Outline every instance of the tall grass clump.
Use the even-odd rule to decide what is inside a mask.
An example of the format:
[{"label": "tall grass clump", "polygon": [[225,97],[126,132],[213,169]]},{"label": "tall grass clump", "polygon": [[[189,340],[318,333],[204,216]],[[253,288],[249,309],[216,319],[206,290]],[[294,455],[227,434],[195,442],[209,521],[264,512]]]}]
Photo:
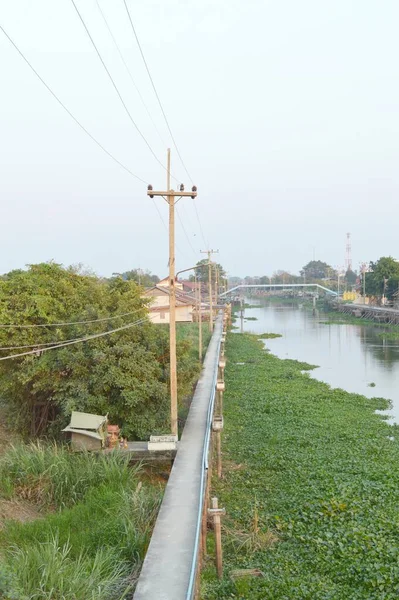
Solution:
[{"label": "tall grass clump", "polygon": [[35,552],[25,549],[16,548],[11,552],[9,588],[6,596],[20,600],[103,600],[118,599],[124,596],[124,590],[129,587],[129,565],[121,560],[117,553],[99,548],[93,557],[82,551],[76,559],[71,557],[71,544],[67,542],[61,545],[56,536],[45,543],[38,545]]},{"label": "tall grass clump", "polygon": [[73,453],[66,445],[48,444],[41,442],[35,442],[30,444],[14,446],[0,459],[0,480],[5,483],[0,487],[0,493],[7,497],[14,496],[44,506],[52,506],[58,509],[71,506],[80,501],[91,487],[106,483],[114,485],[118,484],[128,486],[135,475],[135,470],[128,466],[128,456],[115,452],[107,454],[83,453]]},{"label": "tall grass clump", "polygon": [[17,501],[29,502],[39,506],[43,517],[30,522],[4,521],[0,530],[0,598],[12,600],[121,600],[131,593],[147,549],[162,495],[161,487],[139,481],[140,467],[129,467],[128,457],[116,451],[105,455],[84,453],[74,454],[66,447],[54,444],[35,443],[11,448],[0,461],[0,479],[7,479],[7,485],[1,487],[2,495]]}]

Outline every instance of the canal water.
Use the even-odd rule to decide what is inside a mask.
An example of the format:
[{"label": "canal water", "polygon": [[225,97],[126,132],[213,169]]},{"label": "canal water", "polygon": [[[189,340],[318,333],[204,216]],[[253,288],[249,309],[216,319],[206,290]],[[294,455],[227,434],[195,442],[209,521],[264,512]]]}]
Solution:
[{"label": "canal water", "polygon": [[[383,397],[392,401],[392,408],[386,412],[392,420],[399,423],[399,340],[383,340],[379,335],[384,328],[377,325],[331,324],[325,323],[328,319],[326,314],[298,304],[284,304],[267,303],[255,308],[245,308],[244,331],[255,333],[281,333],[281,338],[263,340],[266,346],[272,353],[280,358],[289,358],[309,363],[318,367],[309,373],[314,378],[325,382],[336,388],[341,388],[348,391],[362,394],[368,397]],[[246,302],[251,305],[259,303],[252,298],[247,298]],[[254,317],[258,320],[245,320],[246,317]],[[240,317],[234,325],[240,326]]]}]

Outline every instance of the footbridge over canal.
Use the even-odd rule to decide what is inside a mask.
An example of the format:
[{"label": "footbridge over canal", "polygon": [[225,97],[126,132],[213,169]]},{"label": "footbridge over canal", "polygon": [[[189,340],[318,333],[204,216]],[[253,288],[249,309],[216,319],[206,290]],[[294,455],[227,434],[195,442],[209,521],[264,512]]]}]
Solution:
[{"label": "footbridge over canal", "polygon": [[276,290],[280,289],[284,290],[297,289],[307,289],[311,288],[316,291],[321,290],[327,294],[333,296],[338,296],[337,292],[319,284],[314,283],[286,284],[274,284],[241,284],[227,290],[219,295],[220,298],[225,297],[232,294],[237,291],[255,289],[263,289]]}]

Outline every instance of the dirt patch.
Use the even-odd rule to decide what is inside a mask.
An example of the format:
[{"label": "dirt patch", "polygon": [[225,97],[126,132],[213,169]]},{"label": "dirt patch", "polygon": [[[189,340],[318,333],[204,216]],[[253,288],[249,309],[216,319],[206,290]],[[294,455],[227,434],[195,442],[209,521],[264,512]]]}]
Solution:
[{"label": "dirt patch", "polygon": [[3,528],[4,521],[10,519],[22,522],[28,522],[42,517],[41,513],[39,512],[37,508],[27,502],[11,500],[0,500],[0,529]]}]

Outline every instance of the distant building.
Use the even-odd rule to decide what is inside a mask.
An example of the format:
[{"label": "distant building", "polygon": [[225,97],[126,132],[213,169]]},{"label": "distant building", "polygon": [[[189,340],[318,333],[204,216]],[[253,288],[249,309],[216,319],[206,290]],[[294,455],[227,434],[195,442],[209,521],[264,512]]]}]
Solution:
[{"label": "distant building", "polygon": [[[151,299],[149,309],[151,320],[154,324],[170,323],[170,295],[168,287],[168,278],[164,279],[156,285],[146,290],[142,297]],[[193,313],[195,309],[195,299],[188,296],[183,293],[183,285],[177,282],[176,287],[176,322],[193,322]]]}]

